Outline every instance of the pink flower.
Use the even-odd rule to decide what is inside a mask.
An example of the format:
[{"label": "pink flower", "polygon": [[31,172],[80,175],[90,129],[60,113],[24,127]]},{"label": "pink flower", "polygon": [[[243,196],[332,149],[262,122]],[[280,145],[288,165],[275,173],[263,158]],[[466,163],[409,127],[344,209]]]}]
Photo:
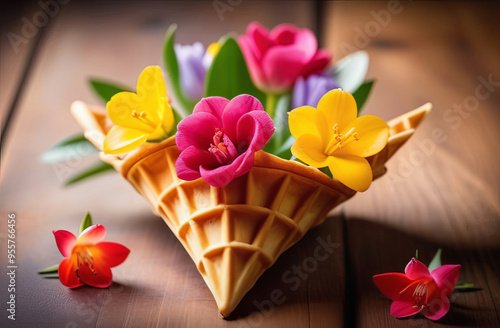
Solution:
[{"label": "pink flower", "polygon": [[67,287],[72,288],[80,287],[85,284],[100,288],[105,288],[111,285],[112,281],[112,273],[110,268],[117,266],[125,260],[130,252],[128,248],[120,244],[111,242],[102,242],[105,236],[106,230],[104,226],[98,224],[89,227],[82,232],[77,239],[71,232],[63,230],[54,230],[53,233],[55,237],[57,245],[61,253],[65,258],[60,264],[58,270],[60,282]]},{"label": "pink flower", "polygon": [[270,139],[274,131],[273,121],[264,110],[262,105],[255,97],[248,95],[239,95],[231,100],[221,97],[211,97],[202,99],[195,107],[192,115],[181,121],[178,126],[178,131],[176,135],[176,143],[181,153],[175,165],[177,174],[180,179],[190,181],[201,177],[209,184],[216,187],[225,186],[235,178],[247,173],[253,165],[254,153],[262,148]]},{"label": "pink flower", "polygon": [[384,295],[393,300],[390,311],[392,316],[399,318],[411,316],[415,314],[420,313],[432,320],[437,320],[443,317],[448,311],[450,307],[448,296],[454,289],[458,281],[461,265],[443,265],[430,272],[426,266],[421,262],[413,258],[408,264],[405,269],[405,273],[390,273],[375,275],[373,278],[374,282],[378,288]]},{"label": "pink flower", "polygon": [[247,28],[247,33],[240,36],[238,40],[253,80],[257,87],[268,92],[281,93],[292,87],[299,76],[306,77],[314,73],[318,73],[324,70],[330,62],[331,56],[324,50],[318,50],[316,38],[310,29],[302,29],[290,24],[282,24],[277,26],[270,32],[258,22],[252,22]]}]

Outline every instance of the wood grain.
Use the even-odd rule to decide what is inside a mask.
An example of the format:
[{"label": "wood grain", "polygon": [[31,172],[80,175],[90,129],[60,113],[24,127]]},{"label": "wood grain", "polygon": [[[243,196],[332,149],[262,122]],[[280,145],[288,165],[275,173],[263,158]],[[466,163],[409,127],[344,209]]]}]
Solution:
[{"label": "wood grain", "polygon": [[[411,140],[388,165],[389,174],[374,183],[368,192],[357,195],[288,251],[259,280],[228,321],[221,319],[211,294],[192,261],[162,220],[152,214],[146,202],[120,176],[111,174],[67,188],[60,187],[65,178],[91,163],[77,156],[64,165],[44,165],[37,160],[40,154],[57,140],[80,131],[69,112],[69,105],[76,99],[98,104],[85,81],[90,77],[101,77],[133,87],[140,71],[147,65],[162,64],[161,49],[165,31],[171,23],[178,23],[177,41],[184,44],[200,41],[207,45],[231,30],[241,34],[249,22],[255,19],[270,27],[284,21],[311,28],[316,25],[312,1],[242,1],[219,16],[211,1],[197,1],[85,2],[71,1],[54,17],[34,61],[3,148],[0,184],[0,216],[17,213],[18,274],[18,321],[14,324],[1,315],[1,326],[84,327],[366,327],[451,326],[500,327],[499,292],[500,220],[498,155],[494,144],[498,137],[500,93],[495,85],[474,111],[446,112],[470,102],[480,84],[479,77],[500,81],[500,44],[497,37],[499,4],[493,3],[401,3],[402,12],[390,15],[390,22],[378,31],[374,23],[391,2],[326,2],[322,7],[324,44],[337,59],[355,49],[366,49],[371,56],[369,77],[378,79],[364,112],[389,119],[431,100],[435,108]],[[396,320],[389,315],[390,301],[378,292],[370,279],[375,273],[401,272],[418,247],[421,261],[428,262],[438,247],[443,247],[443,262],[462,264],[461,280],[477,284],[479,291],[453,294],[450,313],[437,323],[424,319]],[[56,280],[44,280],[35,271],[61,261],[51,231],[58,228],[75,232],[83,216],[90,209],[95,221],[108,227],[107,240],[123,243],[132,250],[125,264],[113,269],[115,283],[108,289],[81,288],[69,291]],[[22,64],[2,47],[1,112],[15,90]],[[333,253],[320,262],[315,255],[316,248],[329,238],[335,245]],[[357,43],[357,31],[373,28],[367,44]],[[2,225],[0,254],[5,254],[6,233]],[[2,286],[0,298],[8,297]]]},{"label": "wood grain", "polygon": [[[153,64],[162,64],[161,49],[166,30],[171,23],[178,23],[177,41],[184,44],[200,41],[207,45],[230,31],[242,33],[250,21],[257,20],[270,27],[286,20],[302,26],[312,26],[312,8],[309,2],[245,2],[224,13],[224,20],[220,20],[211,2],[128,2],[121,7],[112,2],[75,2],[69,3],[54,20],[31,73],[10,132],[2,165],[2,180],[0,186],[0,216],[14,211],[18,218],[19,267],[17,280],[19,287],[18,326],[73,327],[265,327],[303,327],[316,322],[315,327],[326,322],[342,325],[344,294],[343,241],[340,216],[333,216],[321,227],[310,232],[303,241],[285,253],[271,269],[267,271],[243,300],[230,320],[222,320],[211,294],[190,258],[162,220],[154,216],[146,202],[120,176],[111,174],[67,188],[61,188],[62,181],[90,163],[86,160],[74,157],[65,165],[44,165],[37,160],[38,156],[55,141],[80,131],[69,112],[71,102],[78,99],[97,104],[99,100],[91,94],[86,81],[89,77],[101,77],[133,87],[142,67]],[[75,232],[84,214],[90,209],[95,222],[108,227],[107,240],[123,243],[132,250],[125,264],[113,269],[114,283],[110,288],[102,290],[85,287],[69,291],[56,280],[45,280],[36,274],[37,269],[59,262],[61,257],[57,250],[51,230],[63,229]],[[305,262],[309,266],[319,243],[316,239],[329,240],[339,247],[310,272],[300,271],[301,279],[293,272]],[[6,318],[1,316],[2,328]]]},{"label": "wood grain", "polygon": [[35,26],[33,18],[42,9],[31,2],[25,3],[17,3],[9,2],[3,6],[0,22],[1,37],[0,44],[0,124],[2,131],[2,136],[7,136],[3,129],[7,127],[7,121],[14,117],[16,107],[18,102],[22,97],[23,86],[31,71],[30,66],[31,60],[35,55],[37,49],[49,21],[45,24],[44,20],[37,21]]},{"label": "wood grain", "polygon": [[[365,109],[365,114],[375,114],[388,119],[428,101],[434,104],[433,110],[410,141],[387,165],[388,174],[373,184],[368,192],[358,195],[344,207],[347,224],[348,272],[352,272],[351,284],[347,286],[347,293],[354,292],[353,306],[347,319],[360,327],[379,327],[442,326],[494,327],[500,325],[498,298],[498,279],[493,273],[498,266],[500,239],[500,220],[498,155],[497,148],[487,140],[497,140],[500,136],[498,128],[500,100],[498,86],[492,88],[487,96],[486,88],[481,89],[483,99],[479,100],[476,91],[482,78],[500,81],[500,66],[491,60],[500,55],[498,39],[486,38],[489,31],[498,30],[498,4],[475,5],[471,3],[400,3],[401,12],[387,16],[389,2],[336,2],[327,4],[326,46],[339,57],[347,53],[348,46],[367,51],[370,56],[369,77],[377,80],[375,87]],[[436,324],[426,319],[396,320],[389,313],[390,302],[376,288],[370,278],[375,274],[389,272],[403,272],[405,266],[418,248],[423,262],[428,263],[438,247],[443,247],[444,263],[462,264],[461,278],[478,286],[481,290],[468,293],[453,293],[450,313]],[[385,19],[385,26],[376,17]]]},{"label": "wood grain", "polygon": [[[485,100],[477,100],[475,93],[481,77],[487,79],[490,74],[494,81],[500,81],[500,68],[496,62],[486,66],[482,59],[500,55],[498,42],[483,43],[476,47],[478,41],[470,31],[477,31],[479,36],[484,32],[499,27],[492,15],[496,4],[489,10],[469,4],[423,3],[400,4],[401,13],[392,15],[386,27],[380,27],[379,33],[370,38],[364,50],[368,51],[371,60],[368,76],[377,80],[371,97],[365,109],[365,114],[375,114],[388,119],[431,100],[434,109],[411,141],[388,165],[389,174],[375,183],[369,192],[357,196],[347,207],[347,214],[387,224],[431,240],[457,246],[482,247],[500,247],[500,209],[498,184],[500,177],[497,163],[499,156],[488,140],[496,140],[500,137],[499,122],[500,90],[495,86]],[[345,44],[356,45],[358,31],[367,31],[376,21],[372,13],[388,12],[386,2],[373,3],[357,2],[353,3],[333,3],[330,8],[331,25],[327,26],[327,48],[338,55]],[[478,106],[472,112],[466,109],[471,99],[476,99]],[[452,112],[454,106],[463,107],[464,115]],[[367,202],[376,207],[376,213],[368,212],[369,207]],[[484,87],[481,92],[488,93]]]}]

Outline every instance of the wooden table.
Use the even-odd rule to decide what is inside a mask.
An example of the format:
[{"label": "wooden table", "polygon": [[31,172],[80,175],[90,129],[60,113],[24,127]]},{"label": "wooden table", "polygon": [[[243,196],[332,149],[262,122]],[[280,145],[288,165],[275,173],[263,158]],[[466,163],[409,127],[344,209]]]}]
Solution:
[{"label": "wooden table", "polygon": [[[12,4],[2,10],[0,105],[3,130],[0,192],[1,240],[1,264],[6,265],[7,213],[17,214],[16,322],[7,319],[5,309],[1,317],[2,327],[335,327],[341,326],[378,327],[441,326],[500,327],[499,278],[500,221],[498,151],[500,112],[500,43],[498,38],[500,5],[493,3],[436,3],[272,1],[140,2],[87,2],[73,1],[51,7],[53,15],[42,25],[40,4]],[[261,278],[239,305],[232,320],[221,319],[212,296],[184,249],[162,221],[153,215],[145,201],[115,173],[66,188],[61,187],[63,180],[90,162],[77,158],[64,165],[46,165],[39,162],[39,155],[57,140],[80,131],[68,110],[73,99],[99,104],[86,82],[89,77],[102,77],[132,86],[143,66],[162,63],[161,46],[168,25],[178,23],[177,41],[184,44],[200,41],[207,45],[229,31],[243,33],[247,24],[255,19],[270,27],[285,21],[316,30],[324,47],[333,52],[335,60],[355,50],[367,50],[371,59],[368,77],[378,80],[364,112],[389,119],[431,100],[435,108],[414,136],[388,165],[388,174],[373,184],[372,188],[333,211],[327,221],[284,254]],[[382,272],[401,271],[418,248],[421,260],[427,263],[438,248],[443,247],[443,263],[462,264],[461,278],[480,287],[474,292],[453,294],[451,311],[437,323],[421,318],[400,321],[389,315],[390,301],[377,291],[370,277]],[[76,232],[82,216],[90,209],[96,222],[108,227],[107,240],[121,242],[132,250],[126,263],[114,269],[114,284],[106,290],[82,287],[71,291],[54,279],[47,281],[36,274],[38,269],[61,261],[51,231],[58,228]],[[283,278],[312,255],[319,239],[329,239],[337,246],[334,251],[315,271],[302,275],[294,284]],[[272,289],[282,290],[285,302],[268,307]],[[8,281],[4,272],[1,281],[1,300],[6,303]],[[8,37],[11,32],[23,37],[22,42],[13,46]],[[227,3],[226,11],[218,15],[213,3]],[[25,21],[36,22],[40,26],[30,33]],[[493,82],[476,92],[489,78]]]}]

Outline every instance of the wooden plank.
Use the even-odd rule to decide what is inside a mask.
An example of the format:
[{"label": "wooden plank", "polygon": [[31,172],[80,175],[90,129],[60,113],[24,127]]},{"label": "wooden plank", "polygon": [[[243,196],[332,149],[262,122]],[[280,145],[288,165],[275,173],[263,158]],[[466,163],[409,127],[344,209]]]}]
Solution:
[{"label": "wooden plank", "polygon": [[415,250],[419,249],[419,259],[427,265],[439,246],[384,224],[353,218],[347,220],[349,256],[352,264],[352,272],[355,285],[346,291],[354,293],[356,297],[356,306],[351,316],[357,327],[371,327],[375,326],[390,327],[407,327],[411,325],[421,325],[453,327],[458,323],[470,327],[491,327],[498,326],[500,319],[498,315],[498,278],[495,274],[493,263],[498,263],[499,251],[480,252],[471,250],[458,250],[451,248],[443,248],[443,264],[462,264],[460,280],[473,283],[481,290],[470,292],[456,292],[450,295],[451,308],[448,314],[436,324],[423,317],[409,320],[399,320],[391,317],[389,310],[391,301],[381,294],[374,285],[372,279],[372,275],[389,272],[404,272],[404,267],[415,254]]},{"label": "wooden plank", "polygon": [[[492,64],[489,69],[474,59],[474,52],[468,52],[469,35],[460,31],[473,29],[460,22],[464,12],[475,12],[468,5],[458,6],[449,14],[447,4],[420,4],[410,3],[401,14],[393,16],[390,24],[384,28],[367,49],[371,58],[369,76],[377,79],[375,88],[366,108],[366,113],[376,114],[388,119],[415,107],[429,100],[434,103],[434,109],[413,138],[388,165],[389,174],[375,183],[369,192],[357,196],[348,206],[347,214],[351,216],[366,216],[374,220],[384,220],[389,224],[420,235],[449,244],[488,247],[500,247],[496,232],[500,230],[500,212],[498,183],[500,176],[496,163],[496,153],[487,140],[496,140],[500,135],[496,125],[500,120],[500,114],[496,109],[500,103],[495,87],[488,93],[481,81],[490,77],[494,82],[500,71]],[[383,10],[384,4],[339,4],[332,6],[332,19],[340,25],[334,31],[348,31],[341,39],[338,33],[330,38],[338,43],[347,43],[352,36],[353,27],[367,25],[373,18],[369,11]],[[366,206],[359,206],[363,202],[373,203],[390,197],[391,201],[382,202],[377,206],[381,212],[377,217],[366,211]],[[499,47],[486,45],[481,48],[491,56],[500,53]],[[421,28],[420,17],[425,17],[439,25],[433,28],[431,22]],[[484,101],[476,98],[476,90],[486,93]],[[463,47],[445,40],[459,40]],[[454,108],[462,108],[463,113],[453,112]],[[433,224],[421,224],[430,219]],[[404,212],[406,220],[399,220]],[[484,20],[476,18],[477,25]],[[455,67],[466,67],[461,71]],[[392,45],[383,47],[379,44]]]},{"label": "wooden plank", "polygon": [[[48,15],[38,6],[33,3],[10,2],[5,5],[2,15],[6,15],[1,20],[1,29],[2,33],[0,43],[0,124],[2,131],[2,136],[7,136],[4,132],[10,112],[15,110],[18,91],[26,79],[25,72],[29,71],[29,64],[35,50],[40,37],[50,20]],[[47,20],[43,19],[47,16]],[[11,117],[15,116],[11,113]],[[38,21],[37,18],[42,20]]]},{"label": "wooden plank", "polygon": [[418,247],[422,259],[428,262],[438,247],[444,247],[444,262],[463,264],[462,278],[475,283],[483,289],[472,293],[453,294],[451,312],[437,324],[490,327],[499,325],[498,278],[493,273],[498,266],[498,251],[489,251],[500,247],[500,219],[498,158],[494,144],[490,142],[500,137],[497,125],[500,121],[498,86],[487,88],[481,81],[489,78],[496,82],[500,80],[500,68],[496,59],[500,54],[500,44],[485,36],[492,30],[498,30],[498,3],[484,3],[480,6],[467,3],[399,3],[399,12],[388,15],[391,2],[334,2],[327,5],[326,45],[338,58],[355,48],[369,52],[371,62],[368,77],[378,79],[364,114],[374,114],[389,119],[429,101],[434,102],[434,109],[410,141],[387,165],[388,174],[373,184],[368,192],[357,195],[345,205],[348,235],[348,244],[353,284],[347,287],[347,293],[354,288],[355,306],[348,320],[352,320],[360,327],[396,327],[412,325],[435,325],[429,320],[397,320],[391,317],[389,311],[390,301],[378,292],[371,279],[372,275],[385,272],[401,272]]},{"label": "wooden plank", "polygon": [[[99,103],[86,84],[87,77],[103,77],[133,87],[141,68],[153,64],[162,64],[161,51],[165,31],[171,23],[178,23],[177,42],[186,43],[201,41],[206,45],[231,31],[242,33],[249,21],[258,20],[270,27],[286,20],[301,26],[312,26],[312,4],[308,2],[286,2],[246,1],[225,12],[222,20],[215,10],[212,2],[178,2],[137,1],[118,6],[115,2],[70,2],[56,18],[32,71],[3,157],[0,190],[0,215],[4,217],[13,212],[17,214],[18,276],[18,316],[16,322],[17,326],[100,327],[174,327],[227,326],[246,327],[286,325],[290,327],[319,326],[327,322],[336,325],[342,325],[344,273],[341,222],[338,216],[333,216],[323,225],[310,232],[303,241],[284,254],[272,268],[268,270],[246,297],[230,321],[223,320],[219,314],[212,296],[188,255],[163,222],[152,214],[146,202],[120,177],[112,174],[67,188],[61,188],[62,180],[89,162],[78,157],[61,166],[44,165],[37,160],[38,156],[57,140],[81,131],[68,112],[71,102],[78,99],[93,103]],[[107,240],[123,243],[132,250],[125,264],[113,269],[115,283],[108,289],[101,290],[85,287],[74,290],[67,289],[56,280],[45,280],[36,274],[36,270],[62,260],[50,231],[61,228],[75,233],[83,216],[90,209],[95,222],[108,227]],[[300,278],[297,289],[291,289],[298,283],[292,266],[312,265],[316,248],[320,245],[318,238],[340,246],[314,269],[308,267],[307,278]],[[264,306],[275,300],[273,311],[260,311],[257,304]]]}]

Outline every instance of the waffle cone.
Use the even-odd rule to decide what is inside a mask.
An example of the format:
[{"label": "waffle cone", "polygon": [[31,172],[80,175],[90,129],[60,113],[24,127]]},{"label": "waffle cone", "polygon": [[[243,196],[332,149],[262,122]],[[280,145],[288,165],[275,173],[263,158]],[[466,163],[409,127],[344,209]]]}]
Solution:
[{"label": "waffle cone", "polygon": [[[174,136],[160,143],[146,143],[135,151],[120,157],[101,154],[101,159],[111,164],[147,199],[155,213],[163,218],[190,255],[211,291],[222,315],[229,315],[265,270],[271,266],[282,253],[302,238],[308,230],[322,223],[330,210],[351,197],[356,193],[335,179],[331,179],[317,169],[291,161],[284,160],[262,151],[256,153],[254,165],[249,172],[221,188],[212,187],[200,179],[193,181],[183,181],[176,176],[175,163],[179,154]],[[394,153],[413,133],[420,122],[430,109],[429,103],[389,122],[390,136],[387,146],[378,154],[368,159],[372,166],[375,179],[385,173],[385,163]],[[98,147],[102,149],[102,141],[110,126],[106,121],[106,115],[80,102],[72,104],[72,113],[85,131],[85,136]]]}]

